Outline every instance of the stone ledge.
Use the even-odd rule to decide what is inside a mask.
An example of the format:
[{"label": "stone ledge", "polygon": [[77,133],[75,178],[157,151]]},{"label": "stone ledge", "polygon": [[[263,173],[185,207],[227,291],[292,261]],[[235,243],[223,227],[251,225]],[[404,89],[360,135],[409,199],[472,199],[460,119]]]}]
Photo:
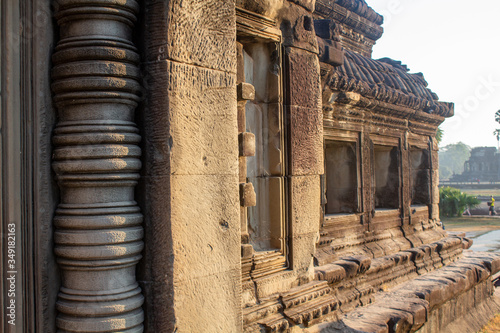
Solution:
[{"label": "stone ledge", "polygon": [[[442,228],[432,221],[427,221],[424,223],[416,223],[408,226],[388,228],[384,230],[372,231],[367,231],[365,226],[360,223],[355,222],[359,217],[356,213],[351,215],[327,216],[326,222],[320,233],[320,238],[315,255],[314,254],[315,265],[320,266],[331,263],[343,257],[351,255],[362,255],[374,258],[387,256],[427,244],[434,243],[438,243],[444,239],[447,234]],[[472,244],[470,241],[459,235],[448,235],[460,238],[468,244]],[[347,223],[348,220],[354,223]],[[471,246],[464,246],[465,249]]]},{"label": "stone ledge", "polygon": [[[451,331],[456,325],[453,321],[466,315],[473,310],[479,313],[487,312],[486,320],[494,307],[497,312],[499,307],[496,300],[494,306],[484,302],[490,300],[494,290],[491,281],[491,276],[499,271],[500,254],[466,252],[462,259],[443,268],[416,278],[406,283],[402,284],[392,291],[379,294],[375,303],[348,313],[338,322],[319,325],[308,332],[375,332],[379,333],[388,332],[414,332],[422,328],[424,332],[439,331]],[[477,330],[479,324],[460,332]]]},{"label": "stone ledge", "polygon": [[[399,266],[403,266],[411,262],[415,267],[415,272],[420,275],[432,271],[448,264],[458,258],[462,252],[462,248],[469,248],[469,243],[468,239],[453,235],[433,243],[420,246],[382,257],[373,259],[365,256],[343,257],[341,259],[328,264],[316,267],[316,280],[324,280],[333,283],[345,278],[352,278],[361,273],[366,272],[367,276],[375,274],[382,274],[380,272],[391,273]],[[361,258],[363,258],[363,267],[358,270],[356,263]],[[345,260],[349,260],[350,265],[346,265]],[[354,261],[353,258],[359,258]]]},{"label": "stone ledge", "polygon": [[[374,259],[364,256],[349,256],[320,267],[316,267],[315,281],[296,287],[285,293],[275,294],[259,304],[244,309],[245,332],[254,332],[263,329],[267,331],[281,331],[298,325],[309,327],[327,321],[337,321],[339,317],[359,306],[364,306],[374,302],[379,297],[376,304],[393,294],[379,293],[405,282],[400,292],[394,297],[401,300],[401,309],[397,310],[400,318],[405,318],[405,323],[416,321],[406,313],[413,311],[417,318],[417,323],[424,323],[429,311],[443,302],[452,298],[465,290],[469,290],[479,283],[484,282],[492,275],[500,270],[500,257],[486,253],[468,253],[459,261],[463,248],[469,246],[467,239],[453,235],[431,244],[379,258]],[[391,309],[377,312],[377,318],[382,321],[389,315],[393,315]],[[412,285],[419,286],[418,295],[402,293]],[[404,303],[411,308],[403,308]],[[371,309],[371,305],[360,310],[367,309]],[[392,299],[386,303],[392,305]]]}]

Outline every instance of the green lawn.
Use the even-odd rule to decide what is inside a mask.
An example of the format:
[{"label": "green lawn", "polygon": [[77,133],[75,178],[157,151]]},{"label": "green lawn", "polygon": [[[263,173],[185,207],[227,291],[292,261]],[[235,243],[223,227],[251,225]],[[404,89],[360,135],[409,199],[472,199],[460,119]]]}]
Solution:
[{"label": "green lawn", "polygon": [[463,192],[471,195],[478,196],[492,196],[490,195],[496,196],[500,196],[500,189],[459,189]]},{"label": "green lawn", "polygon": [[477,227],[481,228],[495,229],[500,228],[500,216],[496,217],[490,217],[486,216],[482,217],[472,217],[465,216],[461,217],[452,217],[454,218],[441,217],[441,221],[444,223],[446,230],[459,230],[462,228],[473,228]]}]

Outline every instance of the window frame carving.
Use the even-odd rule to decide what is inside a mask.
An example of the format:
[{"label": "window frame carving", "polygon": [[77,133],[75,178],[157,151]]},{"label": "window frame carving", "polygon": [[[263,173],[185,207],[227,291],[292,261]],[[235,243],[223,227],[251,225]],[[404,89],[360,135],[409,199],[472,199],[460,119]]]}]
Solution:
[{"label": "window frame carving", "polygon": [[[289,268],[288,229],[288,195],[287,168],[287,158],[285,112],[283,104],[284,96],[284,64],[282,38],[281,30],[277,29],[275,21],[266,17],[238,7],[236,7],[236,34],[237,42],[243,44],[253,43],[276,44],[278,53],[280,67],[279,80],[279,99],[278,103],[280,118],[281,146],[282,144],[281,155],[282,164],[280,178],[282,179],[281,192],[282,197],[281,204],[280,237],[280,248],[262,251],[254,250],[253,247],[249,248],[249,234],[242,236],[242,276],[244,282],[263,277],[285,270]],[[242,208],[242,224],[246,221],[248,229],[247,207]],[[240,181],[242,169],[240,164]],[[243,171],[247,173],[246,166]],[[250,250],[251,256],[248,255]]]}]

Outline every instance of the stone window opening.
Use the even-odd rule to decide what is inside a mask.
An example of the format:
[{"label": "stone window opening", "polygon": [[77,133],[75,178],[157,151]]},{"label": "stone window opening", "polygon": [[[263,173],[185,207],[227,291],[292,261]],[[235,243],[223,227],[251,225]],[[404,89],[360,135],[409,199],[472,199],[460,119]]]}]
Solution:
[{"label": "stone window opening", "polygon": [[357,147],[356,142],[348,142],[328,140],[325,143],[325,176],[324,183],[326,195],[325,211],[325,215],[338,214],[353,214],[359,212],[359,173]]},{"label": "stone window opening", "polygon": [[238,129],[240,140],[239,175],[240,187],[242,243],[242,274],[244,282],[288,268],[286,215],[287,199],[286,162],[285,130],[283,104],[283,76],[281,31],[275,28],[276,23],[265,17],[237,7],[237,74],[238,96]]},{"label": "stone window opening", "polygon": [[374,171],[373,176],[374,206],[376,210],[385,209],[400,209],[400,172],[399,161],[400,151],[398,147],[391,146],[375,145],[373,153],[373,166]]},{"label": "stone window opening", "polygon": [[247,157],[247,181],[253,184],[256,195],[256,205],[248,208],[248,219],[249,243],[258,251],[281,250],[283,245],[282,223],[284,219],[284,192],[285,184],[284,177],[285,173],[284,156],[283,113],[281,103],[281,82],[280,45],[276,43],[254,42],[250,43],[243,43],[243,50],[245,81],[255,87],[255,99],[247,102],[245,109],[246,131],[255,134],[255,156]]},{"label": "stone window opening", "polygon": [[431,188],[430,155],[429,150],[415,147],[411,147],[410,152],[410,185],[411,205],[429,205],[431,197],[430,192]]}]

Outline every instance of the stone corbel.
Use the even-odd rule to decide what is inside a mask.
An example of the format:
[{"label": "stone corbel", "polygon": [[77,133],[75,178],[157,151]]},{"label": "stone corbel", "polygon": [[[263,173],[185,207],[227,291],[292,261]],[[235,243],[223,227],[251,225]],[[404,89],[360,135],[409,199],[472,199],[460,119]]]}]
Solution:
[{"label": "stone corbel", "polygon": [[319,19],[314,21],[314,26],[317,38],[319,54],[318,55],[320,62],[328,64],[334,67],[343,65],[344,61],[344,51],[340,43],[338,33],[338,28],[334,21],[326,19]]}]

